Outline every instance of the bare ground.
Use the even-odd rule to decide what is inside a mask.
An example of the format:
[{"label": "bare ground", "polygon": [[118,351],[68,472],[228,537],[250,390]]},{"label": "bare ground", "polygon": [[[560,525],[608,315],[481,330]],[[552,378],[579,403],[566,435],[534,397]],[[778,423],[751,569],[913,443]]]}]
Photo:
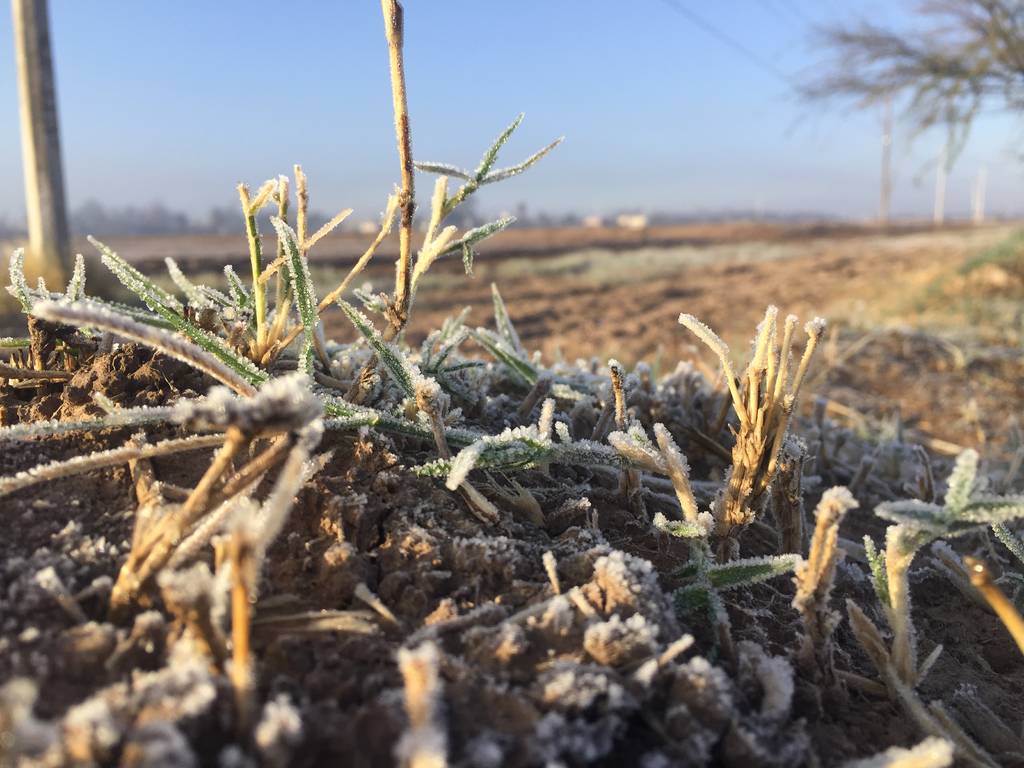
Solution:
[{"label": "bare ground", "polygon": [[[592,749],[601,765],[829,765],[921,738],[891,701],[851,690],[825,699],[798,671],[791,711],[772,721],[760,662],[744,640],[782,658],[796,647],[800,629],[789,608],[793,586],[783,577],[744,592],[728,602],[739,658],[711,657],[725,672],[735,711],[723,714],[692,693],[713,640],[702,617],[679,617],[664,600],[679,581],[672,573],[686,552],[637,526],[605,478],[558,475],[567,492],[541,496],[546,523],[539,527],[515,514],[499,531],[484,529],[439,483],[410,477],[400,456],[411,447],[363,434],[334,441],[335,458],[300,501],[271,558],[261,604],[272,610],[360,609],[354,585],[365,582],[396,613],[400,627],[378,626],[370,636],[354,632],[256,634],[261,703],[285,698],[301,713],[302,735],[275,752],[252,751],[267,765],[389,765],[406,726],[393,652],[417,630],[435,639],[442,651],[443,707],[453,763],[463,765],[581,764]],[[466,303],[475,324],[490,325],[490,281],[497,282],[526,345],[552,357],[646,359],[668,372],[678,360],[701,356],[675,320],[680,311],[695,314],[723,333],[739,354],[768,302],[804,316],[824,314],[842,326],[823,358],[812,390],[837,404],[830,415],[852,427],[845,449],[806,498],[809,509],[822,486],[850,482],[864,435],[931,439],[941,455],[965,444],[1006,449],[1010,425],[1024,403],[1018,328],[938,323],[912,300],[970,256],[1008,236],[1006,227],[974,231],[775,239],[481,260],[472,279],[443,274],[424,287],[415,310],[414,338]],[[102,579],[113,577],[130,537],[134,496],[127,470],[117,468],[53,484],[3,500],[15,534],[1,538],[0,680],[30,674],[43,692],[32,710],[42,726],[105,686],[133,678],[133,686],[167,685],[185,700],[202,686],[148,678],[166,665],[182,629],[166,623],[147,635],[147,613],[109,624]],[[946,647],[921,694],[943,700],[963,718],[979,700],[1016,730],[1024,717],[1019,691],[1024,681],[1024,664],[998,621],[929,566],[914,572],[914,615],[926,653],[939,642]],[[539,562],[547,549],[556,554],[562,591],[579,586],[606,622],[641,615],[663,642],[692,631],[698,645],[648,690],[638,690],[631,676],[638,658],[612,659],[584,649],[585,622],[565,612]],[[109,745],[79,721],[61,726],[77,740],[84,763],[148,765],[155,737],[143,726],[166,715],[159,701],[125,704],[111,694],[110,711],[132,710],[132,724]],[[229,690],[215,679],[207,708],[178,714],[176,728],[205,765],[227,760],[223,748],[234,739]],[[132,401],[156,403],[202,385],[141,352],[123,362]],[[98,446],[118,444],[124,434],[32,442],[32,450],[0,450],[0,474]],[[868,512],[875,502],[898,493],[904,478],[880,472],[876,484],[860,490],[861,509],[844,525],[843,536],[880,535],[884,526]],[[53,566],[92,623],[83,625],[31,584],[34,571]],[[23,401],[15,418],[41,418],[74,407],[77,394],[57,387]],[[860,564],[841,566],[835,593],[869,607],[874,599]],[[871,677],[871,668],[843,621],[837,633],[837,665]],[[189,486],[207,459],[155,461],[157,478]],[[722,463],[693,445],[683,445],[701,479],[719,476]],[[596,519],[570,504],[574,487],[591,486]],[[748,553],[770,552],[773,542],[752,534]],[[327,335],[351,339],[351,330],[334,316]],[[124,378],[97,375],[87,385],[105,390]],[[1009,746],[985,743],[1012,765]],[[551,480],[527,475],[526,485],[544,488]],[[805,419],[798,431],[812,439],[815,423]],[[998,296],[1017,290],[1000,283]]]}]

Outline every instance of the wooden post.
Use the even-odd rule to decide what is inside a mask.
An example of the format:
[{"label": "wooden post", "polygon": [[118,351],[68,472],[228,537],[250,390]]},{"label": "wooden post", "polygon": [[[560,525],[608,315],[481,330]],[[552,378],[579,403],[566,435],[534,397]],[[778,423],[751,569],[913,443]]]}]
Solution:
[{"label": "wooden post", "polygon": [[889,96],[885,102],[881,146],[882,150],[881,161],[881,172],[879,214],[879,225],[884,228],[889,224],[891,201],[891,157],[892,135],[892,100]]},{"label": "wooden post", "polygon": [[983,166],[979,171],[977,176],[972,198],[972,220],[975,225],[983,224],[985,220],[985,203],[987,179],[987,168]]},{"label": "wooden post", "polygon": [[945,215],[945,204],[947,180],[947,169],[949,153],[949,146],[948,141],[943,145],[939,159],[936,172],[936,183],[933,214],[933,223],[939,227],[944,223]]},{"label": "wooden post", "polygon": [[49,32],[47,0],[12,0],[13,27],[18,83],[29,246],[27,252],[26,265],[29,271],[56,283],[53,287],[60,290],[59,282],[70,274],[70,246],[65,204],[63,176],[59,141],[55,89]]}]

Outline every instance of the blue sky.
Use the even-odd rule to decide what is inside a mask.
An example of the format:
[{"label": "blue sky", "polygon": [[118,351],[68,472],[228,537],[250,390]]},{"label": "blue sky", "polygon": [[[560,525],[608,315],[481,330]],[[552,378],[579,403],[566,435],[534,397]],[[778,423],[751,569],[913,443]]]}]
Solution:
[{"label": "blue sky", "polygon": [[[407,76],[416,158],[473,165],[484,147],[520,110],[528,116],[502,158],[511,163],[563,133],[566,143],[531,173],[487,190],[480,200],[485,211],[509,210],[522,200],[534,211],[596,213],[625,208],[688,211],[761,208],[771,211],[819,211],[851,217],[874,216],[877,205],[880,114],[820,109],[799,102],[782,79],[717,40],[659,0],[406,0]],[[353,205],[358,219],[375,217],[397,173],[382,22],[376,0],[273,0],[177,0],[50,0],[68,195],[73,206],[91,197],[112,206],[160,201],[193,214],[236,202],[233,186],[242,179],[254,185],[301,162],[310,178],[313,207],[321,211]],[[725,0],[716,3],[679,0],[783,73],[805,73],[816,61],[807,41],[811,23],[860,16],[905,21],[898,4],[868,0]],[[949,212],[967,211],[972,178],[981,165],[988,166],[990,211],[1023,211],[1020,122],[996,114],[980,120],[950,179]],[[9,16],[0,13],[0,135],[0,211],[18,215],[23,209],[16,92]],[[897,130],[894,149],[894,212],[915,215],[931,212],[932,164],[943,138],[935,133],[908,144],[906,130]]]}]

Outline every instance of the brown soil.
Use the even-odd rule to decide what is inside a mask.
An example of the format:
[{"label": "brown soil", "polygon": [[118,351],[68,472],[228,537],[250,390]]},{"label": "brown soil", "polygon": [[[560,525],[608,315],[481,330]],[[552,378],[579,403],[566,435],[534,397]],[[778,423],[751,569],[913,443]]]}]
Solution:
[{"label": "brown soil", "polygon": [[[539,499],[545,522],[538,526],[512,504],[499,527],[483,526],[440,483],[412,476],[407,467],[432,455],[429,446],[367,432],[331,436],[321,448],[335,450],[331,461],[301,495],[264,573],[256,616],[303,610],[366,609],[353,593],[360,582],[375,592],[399,620],[396,627],[365,613],[373,632],[256,632],[254,640],[263,722],[274,701],[287,700],[301,718],[301,733],[250,751],[264,765],[390,766],[407,726],[394,652],[432,638],[441,651],[442,711],[453,766],[605,765],[832,765],[922,738],[894,702],[862,692],[818,687],[814,672],[796,664],[792,705],[773,711],[772,659],[792,659],[801,635],[788,577],[727,594],[735,654],[718,649],[706,615],[677,614],[668,595],[683,582],[675,571],[688,555],[684,542],[652,533],[622,500],[614,477],[574,467],[524,473],[517,479]],[[86,716],[63,724],[65,738],[89,761],[112,765],[169,765],[179,735],[204,765],[255,764],[225,746],[236,741],[230,690],[224,677],[212,676],[207,705],[186,711],[200,687],[159,678],[163,698],[123,704],[147,679],[181,663],[182,633],[162,611],[112,619],[106,609],[110,583],[128,549],[136,500],[126,467],[45,484],[2,500],[10,535],[0,537],[0,681],[28,675],[42,692],[31,711],[41,727],[111,684],[110,711],[133,714],[110,744]],[[462,303],[472,304],[475,324],[489,324],[489,281],[497,278],[526,346],[567,357],[615,354],[621,359],[661,358],[665,369],[692,355],[692,343],[674,321],[680,310],[696,314],[734,338],[748,335],[769,301],[795,312],[821,311],[838,280],[855,297],[920,278],[922,254],[913,248],[878,253],[830,243],[819,253],[787,261],[674,267],[657,279],[592,282],[593,276],[549,278],[482,262],[476,280],[425,287],[415,310],[420,334]],[[970,445],[1005,431],[1006,414],[1024,405],[1022,355],[992,345],[959,357],[935,338],[912,331],[884,331],[843,357],[863,333],[842,332],[814,388],[865,413],[886,416],[898,407],[905,428]],[[924,700],[941,699],[1004,765],[1022,764],[1010,744],[968,718],[981,702],[1008,724],[1012,736],[1024,718],[1024,661],[995,615],[958,592],[922,551],[911,584],[922,656],[941,643],[945,649],[920,690]],[[83,415],[86,392],[100,391],[123,405],[156,404],[207,388],[202,378],[131,344],[83,369],[67,384],[2,394],[6,422]],[[885,526],[869,512],[881,500],[905,496],[913,465],[899,441],[877,445],[835,422],[823,429],[809,417],[796,430],[810,444],[831,446],[807,487],[806,508],[831,484],[849,484],[862,455],[882,457],[841,531],[845,539],[880,538]],[[0,475],[123,442],[126,430],[0,445]],[[654,632],[649,645],[607,644],[552,586],[541,564],[544,551],[555,555],[562,594],[577,586],[602,623],[633,621]],[[852,598],[881,626],[886,625],[861,563],[840,564],[832,604]],[[207,455],[153,461],[156,478],[190,488],[208,462]],[[836,634],[836,666],[874,679],[875,673],[843,620]],[[696,644],[644,684],[636,677],[641,664],[683,633],[693,633]],[[72,618],[32,577],[51,566],[90,622]],[[679,437],[699,480],[719,479],[725,467],[720,458]],[[768,554],[776,545],[763,531],[751,530],[744,540],[744,555]],[[162,707],[175,710],[175,730],[158,738],[144,726],[166,719]],[[942,264],[963,258],[962,245],[929,254]],[[972,397],[979,403],[977,417],[949,412]],[[981,536],[960,545],[971,551],[988,545]],[[949,463],[935,456],[935,475],[944,478]],[[662,414],[676,436],[687,426]],[[712,396],[700,408],[716,413]]]}]

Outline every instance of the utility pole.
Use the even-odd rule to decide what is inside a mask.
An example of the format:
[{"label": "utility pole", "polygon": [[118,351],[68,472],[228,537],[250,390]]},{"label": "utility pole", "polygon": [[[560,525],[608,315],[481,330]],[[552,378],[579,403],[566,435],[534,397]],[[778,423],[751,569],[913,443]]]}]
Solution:
[{"label": "utility pole", "polygon": [[987,179],[987,168],[982,165],[977,175],[972,197],[972,220],[975,225],[983,224],[985,219],[985,202]]},{"label": "utility pole", "polygon": [[887,97],[885,101],[881,145],[881,169],[879,215],[879,225],[884,228],[888,226],[889,222],[891,203],[891,157],[892,135],[892,97]]},{"label": "utility pole", "polygon": [[29,245],[26,262],[31,271],[54,281],[61,280],[70,273],[70,245],[66,211],[48,18],[48,0],[12,0],[12,11],[18,86]]},{"label": "utility pole", "polygon": [[936,174],[936,183],[933,214],[933,222],[936,226],[944,224],[945,210],[945,202],[947,182],[947,167],[949,146],[948,141],[943,144],[939,159]]}]

